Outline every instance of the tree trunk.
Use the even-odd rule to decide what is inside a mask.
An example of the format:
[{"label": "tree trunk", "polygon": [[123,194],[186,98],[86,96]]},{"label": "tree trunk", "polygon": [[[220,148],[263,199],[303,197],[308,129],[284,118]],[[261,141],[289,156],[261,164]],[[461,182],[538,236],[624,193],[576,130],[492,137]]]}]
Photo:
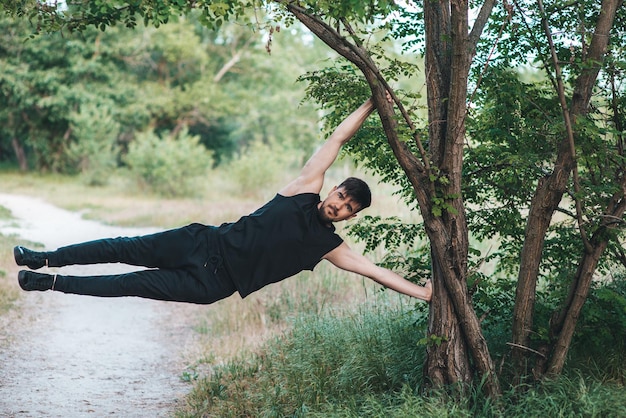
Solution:
[{"label": "tree trunk", "polygon": [[513,363],[518,376],[527,375],[533,362],[528,361],[527,356],[530,351],[524,348],[530,345],[530,332],[532,328],[536,289],[536,285],[546,233],[554,211],[558,206],[567,185],[568,176],[571,169],[569,165],[565,168],[562,163],[556,166],[552,174],[538,183],[536,194],[532,199],[526,227],[524,244],[522,250],[514,310],[513,315],[512,338],[513,345],[512,352]]},{"label": "tree trunk", "polygon": [[[550,332],[553,338],[556,334],[556,340],[553,345],[551,354],[548,358],[547,369],[548,374],[560,374],[563,368],[569,348],[581,310],[587,298],[592,279],[598,263],[600,256],[606,248],[608,243],[605,239],[593,245],[592,253],[585,253],[572,284],[573,293],[570,302],[564,309],[565,314],[562,321],[558,321],[550,326]],[[537,370],[541,374],[545,373],[545,370]]]},{"label": "tree trunk", "polygon": [[28,164],[25,151],[23,145],[16,139],[18,138],[13,137],[11,142],[19,165],[20,171],[24,172],[28,171]]},{"label": "tree trunk", "polygon": [[614,224],[614,220],[622,218],[626,210],[626,176],[622,180],[622,190],[614,195],[603,217],[603,223],[595,233],[591,240],[592,251],[584,253],[575,277],[571,284],[569,293],[562,309],[554,314],[550,329],[550,345],[541,349],[552,354],[542,367],[537,369],[541,373],[560,374],[563,368],[578,318],[588,295],[592,280],[594,274],[601,256],[606,249],[611,235],[607,232]]},{"label": "tree trunk", "polygon": [[[429,319],[429,334],[431,339],[427,349],[427,359],[424,372],[427,378],[434,384],[438,386],[456,384],[460,382],[470,382],[473,376],[469,364],[468,351],[459,322],[453,309],[453,305],[445,288],[436,281],[433,287],[432,301],[436,299],[437,303],[431,303]],[[433,255],[433,277],[442,277],[441,267]]]},{"label": "tree trunk", "polygon": [[[559,148],[553,172],[538,184],[535,195],[532,200],[527,223],[525,239],[521,255],[512,328],[512,351],[513,363],[518,377],[527,375],[532,362],[527,356],[531,351],[523,349],[529,345],[529,336],[533,326],[533,319],[536,285],[545,237],[553,214],[559,204],[566,189],[570,175],[575,165],[575,156],[568,137],[564,137]],[[577,117],[587,112],[593,88],[606,53],[610,32],[618,8],[623,0],[603,0],[600,13],[586,59],[588,64],[582,71],[576,81],[569,112],[570,127],[573,128]]]},{"label": "tree trunk", "polygon": [[[356,65],[363,73],[369,85],[390,146],[413,187],[431,245],[432,253],[434,296],[431,303],[430,333],[434,341],[442,343],[429,346],[426,368],[427,377],[437,386],[453,383],[469,384],[475,375],[485,379],[484,387],[488,396],[499,396],[500,389],[494,366],[477,317],[472,307],[467,287],[468,230],[461,194],[461,181],[465,125],[468,71],[475,45],[470,45],[468,29],[468,3],[463,0],[456,0],[451,4],[444,0],[425,3],[427,35],[427,78],[429,109],[429,131],[430,155],[424,155],[421,162],[399,138],[393,106],[385,101],[385,89],[391,90],[366,50],[359,45],[352,44],[332,27],[293,3],[287,3],[287,8],[317,36],[334,50]],[[447,205],[439,217],[433,214],[433,201],[442,196]],[[411,131],[415,131],[411,121],[403,114]],[[432,181],[432,175],[441,176],[441,181]],[[436,166],[435,172],[430,169],[431,160]],[[493,2],[489,1],[487,9],[493,8]],[[351,34],[351,28],[346,25],[346,30]]]},{"label": "tree trunk", "polygon": [[[469,384],[471,376],[468,349],[480,378],[485,378],[485,389],[489,396],[499,396],[500,390],[495,368],[468,293],[467,284],[468,230],[461,190],[468,76],[474,45],[470,44],[468,24],[468,3],[462,0],[423,2],[426,26],[426,63],[429,117],[429,134],[431,158],[438,170],[437,174],[445,177],[445,181],[434,184],[434,197],[442,197],[452,207],[443,211],[440,217],[432,217],[432,205],[420,201],[420,207],[430,241],[433,255],[433,280],[436,289],[443,284],[448,297],[440,290],[436,290],[431,313],[431,333],[443,332],[442,327],[448,327],[448,342],[430,349],[426,370],[430,372],[436,370],[442,358],[451,357],[448,374],[454,374],[459,381]],[[452,303],[453,309],[438,304],[449,303],[448,298]],[[450,377],[440,383],[451,383]],[[460,325],[462,333],[455,332]]]}]

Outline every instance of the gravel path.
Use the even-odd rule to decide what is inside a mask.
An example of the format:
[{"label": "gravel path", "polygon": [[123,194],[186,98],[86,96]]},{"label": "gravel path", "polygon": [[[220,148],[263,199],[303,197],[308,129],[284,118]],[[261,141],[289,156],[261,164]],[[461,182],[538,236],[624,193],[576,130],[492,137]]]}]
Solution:
[{"label": "gravel path", "polygon": [[[172,416],[174,408],[191,387],[180,379],[185,366],[185,354],[194,350],[194,335],[189,318],[207,307],[147,300],[138,298],[98,298],[47,292],[23,292],[21,301],[22,309],[4,329],[0,349],[0,417],[82,417],[86,416],[155,417]],[[15,234],[24,239],[42,244],[46,249],[97,238],[150,233],[156,230],[113,227],[82,219],[81,215],[60,209],[37,199],[21,196],[0,194],[0,205],[10,209],[15,219],[0,226],[0,231],[5,234]],[[72,266],[49,270],[72,274],[101,274],[128,270],[128,266],[116,265]]]}]

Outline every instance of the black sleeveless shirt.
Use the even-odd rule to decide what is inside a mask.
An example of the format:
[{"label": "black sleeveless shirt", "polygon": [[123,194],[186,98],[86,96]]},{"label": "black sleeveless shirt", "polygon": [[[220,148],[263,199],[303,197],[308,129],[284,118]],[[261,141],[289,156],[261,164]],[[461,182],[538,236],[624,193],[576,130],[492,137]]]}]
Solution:
[{"label": "black sleeveless shirt", "polygon": [[218,229],[218,236],[225,267],[238,290],[242,298],[269,284],[277,282],[294,275],[303,270],[312,270],[321,260],[323,256],[340,245],[343,241],[335,232],[334,226],[325,226],[318,218],[317,206],[320,201],[320,195],[312,193],[306,193],[287,197],[278,194],[269,202],[251,214],[240,218],[237,222],[222,224]]}]

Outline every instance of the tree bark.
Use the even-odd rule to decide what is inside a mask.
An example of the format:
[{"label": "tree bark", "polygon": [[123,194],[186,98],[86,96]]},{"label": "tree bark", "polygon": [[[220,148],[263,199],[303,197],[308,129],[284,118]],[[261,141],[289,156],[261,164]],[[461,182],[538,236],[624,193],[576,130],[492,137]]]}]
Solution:
[{"label": "tree bark", "polygon": [[[465,0],[442,1],[436,2],[424,2],[426,29],[426,64],[429,116],[429,136],[431,157],[441,176],[445,176],[447,181],[435,185],[435,194],[446,199],[453,209],[444,211],[441,217],[432,216],[432,205],[419,202],[431,245],[433,257],[433,281],[436,285],[443,284],[452,303],[455,316],[449,315],[448,310],[436,305],[447,302],[442,291],[436,291],[431,313],[431,325],[439,324],[428,331],[441,332],[440,328],[449,328],[449,342],[429,351],[427,366],[429,373],[437,369],[440,359],[445,356],[452,356],[458,365],[454,371],[463,382],[468,383],[466,369],[470,370],[467,349],[481,378],[485,378],[485,389],[489,396],[499,396],[500,389],[493,362],[468,293],[467,284],[468,230],[461,190],[468,75],[475,44],[470,43],[468,23],[468,4]],[[455,332],[460,324],[461,334]],[[453,339],[463,339],[462,343]]]},{"label": "tree bark", "polygon": [[[468,350],[451,301],[445,288],[439,285],[437,280],[433,285],[433,291],[432,300],[437,300],[437,303],[431,303],[429,319],[429,334],[432,338],[427,348],[427,360],[425,364],[425,376],[434,384],[438,386],[469,382],[471,381],[473,374],[469,366]],[[439,264],[433,255],[433,277],[442,277],[443,273]]]},{"label": "tree bark", "polygon": [[24,172],[28,171],[28,164],[25,151],[23,145],[19,142],[17,138],[13,137],[11,142],[17,159],[20,171]]},{"label": "tree bark", "polygon": [[614,226],[614,220],[623,218],[626,208],[626,177],[622,177],[622,190],[613,196],[604,214],[602,224],[595,233],[591,240],[592,251],[584,253],[575,277],[571,284],[569,293],[562,309],[554,314],[550,329],[550,340],[552,345],[542,349],[547,352],[552,351],[547,364],[547,370],[541,368],[540,372],[554,375],[562,372],[570,345],[580,313],[587,298],[591,283],[600,258],[608,246],[610,235],[607,231]]},{"label": "tree bark", "polygon": [[[287,8],[317,36],[334,50],[356,65],[363,73],[369,85],[390,146],[413,187],[431,245],[434,294],[432,301],[429,333],[442,344],[429,346],[426,369],[427,377],[437,386],[455,383],[469,384],[476,373],[486,381],[484,387],[488,396],[499,396],[500,388],[493,363],[477,317],[472,306],[467,287],[468,230],[461,194],[461,174],[465,129],[467,79],[471,58],[476,45],[470,45],[468,27],[468,3],[463,0],[456,0],[451,4],[443,0],[438,2],[426,2],[427,53],[430,58],[427,65],[430,155],[425,157],[436,164],[436,173],[445,176],[446,181],[435,184],[431,180],[430,161],[420,161],[399,138],[393,106],[385,101],[385,90],[390,90],[377,67],[365,49],[350,42],[333,28],[311,15],[295,3],[288,3]],[[433,215],[433,199],[445,195],[446,202],[454,209],[445,211],[439,216]],[[445,46],[438,43],[445,39]],[[494,7],[490,0],[489,7]]]},{"label": "tree bark", "polygon": [[[553,215],[558,206],[567,187],[570,175],[575,166],[575,158],[569,139],[565,136],[560,144],[553,172],[538,183],[535,195],[532,200],[527,222],[524,243],[521,254],[512,327],[512,356],[516,374],[520,377],[528,374],[530,366],[533,362],[526,357],[530,351],[520,348],[529,346],[529,338],[533,325],[536,286],[546,234]],[[577,117],[586,114],[594,85],[607,49],[609,33],[622,0],[603,0],[600,13],[586,59],[588,64],[576,80],[573,94],[570,104],[569,117],[571,127],[575,126]]]},{"label": "tree bark", "polygon": [[[565,314],[563,320],[551,325],[550,334],[556,335],[556,340],[552,349],[552,354],[548,357],[547,370],[547,374],[560,374],[562,371],[579,316],[583,306],[587,298],[592,279],[598,263],[599,258],[606,248],[608,243],[605,239],[594,244],[592,252],[585,252],[577,270],[576,276],[573,281],[572,286],[573,291],[571,300],[564,309]],[[541,376],[546,370],[537,369]],[[546,353],[550,350],[544,350]]]}]

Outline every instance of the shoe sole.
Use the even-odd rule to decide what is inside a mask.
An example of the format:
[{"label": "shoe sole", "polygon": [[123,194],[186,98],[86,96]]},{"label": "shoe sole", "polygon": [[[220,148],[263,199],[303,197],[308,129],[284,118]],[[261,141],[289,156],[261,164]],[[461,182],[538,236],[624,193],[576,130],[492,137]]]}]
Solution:
[{"label": "shoe sole", "polygon": [[28,291],[27,286],[28,280],[26,276],[27,271],[23,270],[22,270],[18,272],[18,282],[20,286],[23,290]]},{"label": "shoe sole", "polygon": [[13,248],[14,256],[15,261],[18,266],[26,266],[31,269],[36,270],[41,268],[47,265],[47,261],[43,262],[35,260],[29,264],[26,259],[26,255],[24,251],[24,247],[20,246],[17,246]]},{"label": "shoe sole", "polygon": [[[50,278],[50,276],[46,274],[37,273],[25,270],[18,271],[18,282],[21,288],[26,291],[44,291],[51,290],[54,285],[54,279]],[[29,274],[31,276],[29,279]]]},{"label": "shoe sole", "polygon": [[16,246],[13,250],[14,254],[14,258],[16,262],[17,265],[22,266],[26,264],[24,264],[24,260],[23,258],[24,254],[20,246]]}]

